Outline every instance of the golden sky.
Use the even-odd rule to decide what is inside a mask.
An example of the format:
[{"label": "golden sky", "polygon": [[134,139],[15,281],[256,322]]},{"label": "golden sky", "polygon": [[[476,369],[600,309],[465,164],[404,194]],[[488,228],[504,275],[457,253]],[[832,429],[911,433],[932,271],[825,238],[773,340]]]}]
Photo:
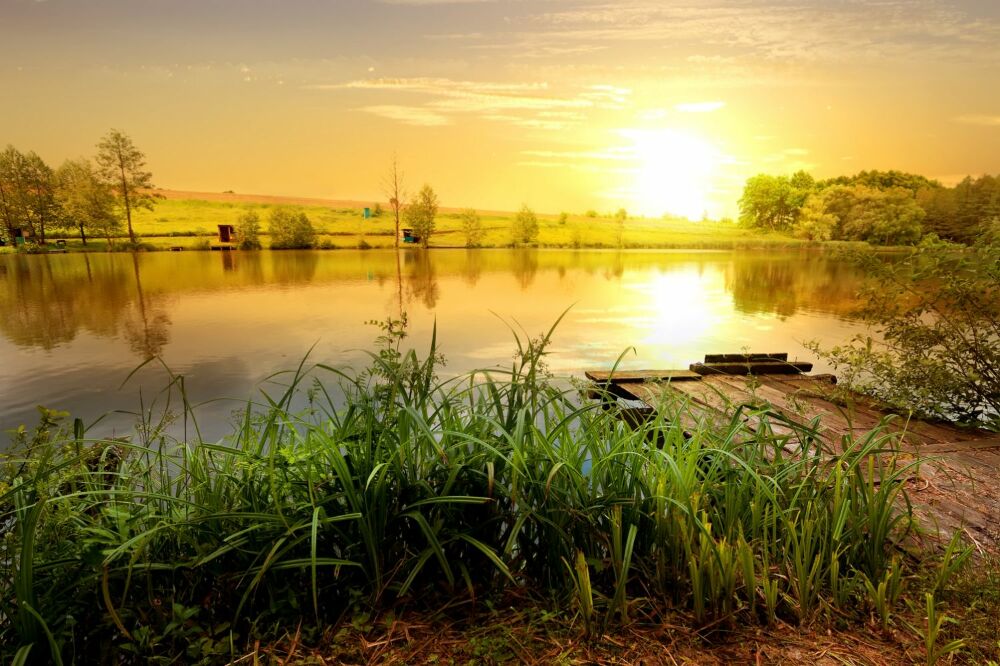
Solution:
[{"label": "golden sky", "polygon": [[874,168],[916,171],[951,184],[965,174],[1000,173],[1000,3],[996,0],[809,0],[754,2],[747,0],[383,0],[0,0],[0,143],[35,151],[52,163],[93,152],[96,141],[110,127],[122,128],[145,151],[157,185],[168,188],[376,200],[394,151],[411,190],[432,183],[445,205],[512,209],[524,202],[543,212],[626,209],[641,214],[732,215],[745,177],[758,172],[784,173],[804,168],[821,177]]}]

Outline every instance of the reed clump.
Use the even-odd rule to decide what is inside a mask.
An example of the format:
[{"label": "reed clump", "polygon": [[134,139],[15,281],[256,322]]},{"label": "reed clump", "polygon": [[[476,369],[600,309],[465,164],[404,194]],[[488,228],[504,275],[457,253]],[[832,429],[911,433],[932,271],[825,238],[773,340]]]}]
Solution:
[{"label": "reed clump", "polygon": [[[403,322],[387,322],[366,372],[350,373],[319,365],[290,372],[284,391],[245,406],[231,435],[215,444],[193,436],[175,439],[146,419],[131,440],[92,440],[80,425],[65,430],[51,411],[5,460],[0,502],[0,659],[109,661],[127,658],[213,662],[239,652],[254,641],[300,625],[308,632],[397,604],[443,605],[457,598],[481,601],[515,586],[575,617],[584,632],[593,635],[634,618],[684,612],[694,625],[824,621],[866,616],[878,597],[880,616],[888,617],[905,581],[895,544],[912,527],[903,482],[911,470],[895,456],[893,435],[878,429],[858,438],[834,458],[820,455],[808,428],[786,424],[774,429],[767,409],[734,413],[730,421],[683,430],[678,405],[663,407],[652,420],[632,427],[547,375],[543,364],[551,332],[532,340],[515,335],[517,351],[511,367],[439,381],[436,370],[442,360],[434,343],[425,358],[402,348]],[[180,378],[169,389],[180,396],[183,416],[191,418]],[[305,408],[292,408],[301,393],[309,396]]]}]

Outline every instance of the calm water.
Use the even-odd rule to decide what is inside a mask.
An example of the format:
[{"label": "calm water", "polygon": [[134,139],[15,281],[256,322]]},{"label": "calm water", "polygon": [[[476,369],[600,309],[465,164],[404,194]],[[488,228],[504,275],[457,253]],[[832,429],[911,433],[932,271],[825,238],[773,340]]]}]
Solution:
[{"label": "calm water", "polygon": [[[466,250],[423,252],[407,249],[399,266],[392,251],[108,254],[0,257],[0,430],[36,422],[36,404],[67,410],[89,422],[113,410],[138,410],[140,389],[147,403],[166,382],[166,371],[150,363],[120,388],[130,372],[153,354],[186,379],[188,391],[195,402],[222,397],[246,401],[272,373],[294,367],[311,347],[310,361],[358,367],[378,330],[364,322],[398,314],[401,300],[411,323],[410,344],[426,349],[435,320],[447,364],[443,375],[506,364],[512,359],[513,337],[501,319],[517,323],[533,336],[545,331],[565,308],[573,307],[556,332],[550,368],[558,374],[580,373],[583,368],[608,367],[629,346],[623,367],[682,367],[712,351],[788,351],[799,358],[816,361],[800,344],[814,338],[830,344],[846,340],[860,328],[848,318],[860,276],[846,263],[811,252],[630,252]],[[238,403],[217,400],[198,409],[205,436],[219,438]],[[126,432],[135,418],[113,413],[98,426],[101,433]]]}]

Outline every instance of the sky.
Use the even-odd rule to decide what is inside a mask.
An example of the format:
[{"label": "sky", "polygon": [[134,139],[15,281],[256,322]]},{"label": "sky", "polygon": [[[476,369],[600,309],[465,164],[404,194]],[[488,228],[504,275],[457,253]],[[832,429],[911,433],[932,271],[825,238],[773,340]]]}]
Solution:
[{"label": "sky", "polygon": [[146,154],[157,186],[175,189],[384,201],[383,180],[395,155],[410,192],[429,182],[446,206],[510,210],[526,204],[543,213],[626,210],[640,215],[733,216],[745,178],[756,173],[789,173],[802,168],[822,178],[871,168],[914,171],[952,184],[967,174],[1000,173],[1000,3],[996,0],[685,0],[0,0],[0,143],[34,151],[55,166],[66,158],[93,155],[98,139],[112,127],[125,131]]}]

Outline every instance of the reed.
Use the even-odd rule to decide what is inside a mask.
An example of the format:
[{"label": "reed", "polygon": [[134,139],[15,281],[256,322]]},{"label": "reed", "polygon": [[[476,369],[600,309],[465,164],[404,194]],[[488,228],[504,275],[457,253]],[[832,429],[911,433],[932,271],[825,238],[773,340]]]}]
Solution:
[{"label": "reed", "polygon": [[[402,349],[405,322],[387,322],[367,370],[357,373],[304,363],[280,379],[284,388],[247,403],[229,436],[217,443],[201,441],[182,379],[176,377],[160,400],[182,410],[187,437],[171,439],[167,426],[144,405],[135,437],[125,440],[88,439],[82,428],[60,430],[52,413],[35,433],[23,433],[16,453],[5,460],[0,507],[0,657],[46,659],[123,654],[210,660],[289,626],[323,627],[354,613],[400,603],[441,604],[499,594],[513,586],[576,609],[588,634],[629,619],[636,608],[649,615],[689,611],[694,623],[812,621],[826,608],[849,616],[869,592],[888,611],[900,580],[893,546],[912,526],[894,436],[881,427],[847,444],[842,455],[824,456],[813,447],[809,427],[781,422],[765,408],[734,413],[733,419],[684,431],[686,404],[664,405],[651,420],[633,428],[548,375],[543,364],[552,330],[534,340],[515,332],[516,355],[511,367],[441,381],[435,373],[441,358],[434,342],[424,357]],[[294,410],[294,397],[308,395],[308,407]]]}]

